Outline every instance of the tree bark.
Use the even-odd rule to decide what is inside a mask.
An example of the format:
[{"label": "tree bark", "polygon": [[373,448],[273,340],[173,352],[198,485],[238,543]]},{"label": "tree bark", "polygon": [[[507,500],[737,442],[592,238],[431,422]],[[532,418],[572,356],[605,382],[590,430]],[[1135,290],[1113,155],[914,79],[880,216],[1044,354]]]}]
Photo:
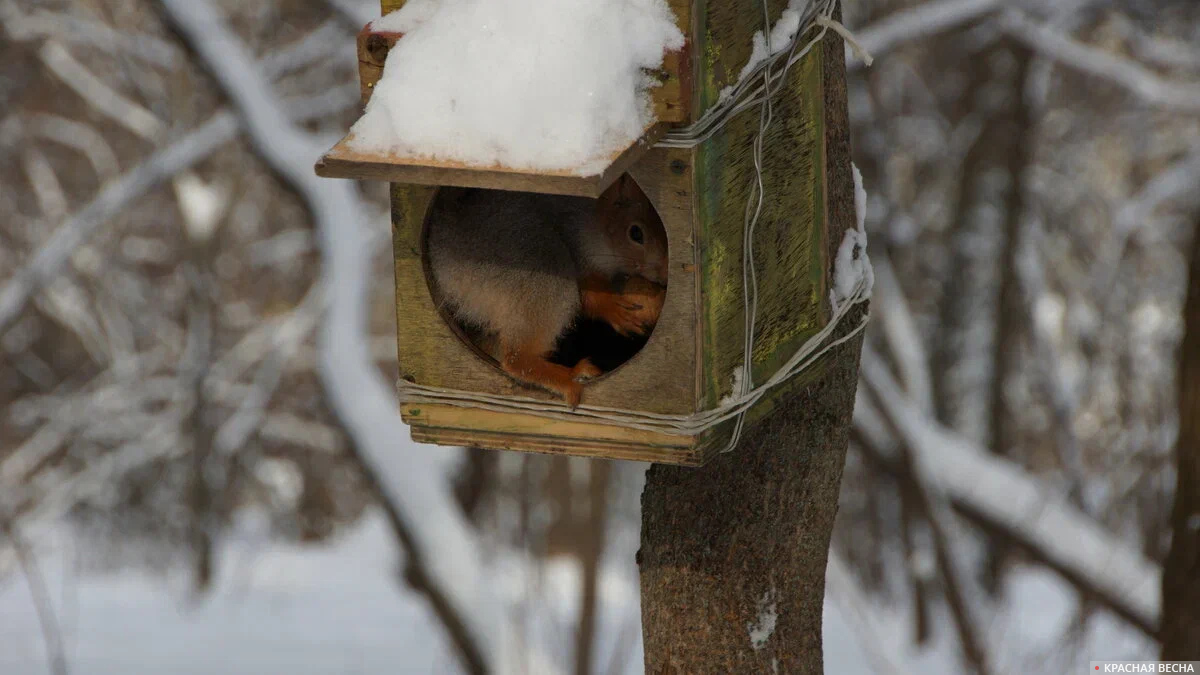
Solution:
[{"label": "tree bark", "polygon": [[[817,380],[799,389],[743,437],[735,451],[718,456],[700,470],[656,465],[649,470],[643,498],[642,547],[638,555],[641,577],[646,672],[650,674],[757,673],[819,674],[823,672],[821,629],[826,564],[853,412],[861,337],[830,353]],[[831,34],[825,42],[826,135],[830,265],[846,228],[854,226],[854,202],[850,163],[843,42]]]},{"label": "tree bark", "polygon": [[1177,486],[1171,522],[1173,534],[1172,545],[1164,566],[1162,612],[1160,626],[1163,660],[1180,661],[1200,660],[1200,224],[1193,241],[1189,272],[1189,288],[1184,311],[1185,332],[1180,354],[1179,383],[1179,432],[1176,449],[1177,465]]},{"label": "tree bark", "polygon": [[[1033,115],[1026,93],[1031,54],[1019,45],[1011,48],[1015,71],[1011,84],[1012,97],[1006,114],[996,124],[1012,139],[1002,147],[1003,165],[1009,180],[1004,192],[1004,234],[999,265],[999,281],[992,346],[993,354],[993,367],[989,396],[989,447],[993,453],[1008,457],[1017,441],[1005,392],[1009,377],[1018,367],[1020,338],[1024,314],[1018,280],[1018,254],[1021,242],[1021,227],[1025,209],[1023,175],[1032,157],[1031,131],[1034,124]],[[1011,543],[1001,538],[988,540],[988,558],[984,574],[984,587],[993,595],[999,592],[1004,569],[1012,552]]]},{"label": "tree bark", "polygon": [[608,460],[592,460],[589,465],[588,510],[580,553],[582,572],[580,602],[580,615],[576,636],[575,675],[592,675],[595,656],[600,597],[599,590],[601,562],[604,554],[607,520],[609,486],[612,466]]}]

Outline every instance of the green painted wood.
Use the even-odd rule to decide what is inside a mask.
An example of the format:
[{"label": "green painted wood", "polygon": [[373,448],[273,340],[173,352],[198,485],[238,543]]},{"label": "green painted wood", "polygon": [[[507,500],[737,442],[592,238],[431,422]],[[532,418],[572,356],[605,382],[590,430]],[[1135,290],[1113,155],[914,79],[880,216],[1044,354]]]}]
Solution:
[{"label": "green painted wood", "polygon": [[[764,200],[754,239],[758,289],[758,306],[752,369],[756,383],[769,378],[806,340],[823,326],[827,314],[825,244],[823,52],[817,49],[792,67],[785,87],[775,97],[763,155]],[[755,181],[753,145],[760,129],[760,111],[748,110],[739,115],[696,151],[697,234],[701,273],[700,400],[703,407],[713,406],[732,391],[732,374],[743,366],[744,354],[743,234],[748,200]],[[713,105],[723,88],[740,72],[748,57],[753,33],[762,26],[762,19],[715,0],[699,0],[706,3],[702,68],[699,78],[701,106]],[[748,415],[751,423],[767,414],[781,394],[812,378],[801,376],[771,395]],[[714,433],[708,444],[722,444],[727,432]],[[773,20],[782,12],[784,2],[773,3]]]}]

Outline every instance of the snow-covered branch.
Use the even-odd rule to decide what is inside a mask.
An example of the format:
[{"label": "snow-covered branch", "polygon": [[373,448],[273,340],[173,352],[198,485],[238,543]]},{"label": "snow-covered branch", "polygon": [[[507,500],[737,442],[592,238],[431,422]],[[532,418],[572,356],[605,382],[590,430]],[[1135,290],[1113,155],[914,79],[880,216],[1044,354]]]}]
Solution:
[{"label": "snow-covered branch", "polygon": [[22,12],[14,0],[2,0],[0,4],[0,24],[11,39],[19,42],[44,38],[50,38],[68,43],[92,46],[111,54],[124,53],[156,66],[177,67],[180,62],[180,50],[174,45],[149,34],[120,31],[102,22],[86,20],[70,14],[38,9],[27,14]]},{"label": "snow-covered branch", "polygon": [[907,301],[886,251],[879,251],[872,256],[876,283],[874,288],[877,298],[875,306],[879,319],[878,324],[883,332],[904,384],[905,390],[923,412],[932,415],[934,408],[933,381],[923,339],[919,333]]},{"label": "snow-covered branch", "polygon": [[[879,21],[854,32],[857,40],[866,51],[877,57],[901,44],[924,38],[969,22],[1002,6],[1001,0],[932,0],[909,9],[898,11]],[[857,60],[848,63],[857,64]]]},{"label": "snow-covered branch", "polygon": [[1047,490],[1012,462],[988,453],[924,415],[902,392],[880,357],[868,348],[864,349],[861,366],[863,376],[878,400],[879,405],[913,455],[921,476],[959,508],[988,526],[1000,529],[1028,548],[1051,567],[1100,598],[1117,613],[1151,635],[1159,621],[1161,568],[1060,497]]},{"label": "snow-covered branch", "polygon": [[1166,79],[1137,62],[1102,49],[1086,45],[1016,10],[1007,10],[999,18],[999,23],[1008,34],[1041,54],[1075,70],[1109,81],[1141,97],[1147,103],[1165,108],[1188,112],[1200,112],[1200,87]]},{"label": "snow-covered branch", "polygon": [[[31,258],[0,290],[0,335],[8,329],[34,295],[56,277],[73,252],[100,228],[158,185],[203,160],[237,136],[239,125],[238,118],[223,110],[195,129],[172,141],[140,164],[104,186],[95,198],[63,222]],[[337,91],[336,100],[319,101],[324,105],[292,104],[291,100],[285,108],[294,119],[304,122],[358,103],[356,98]]]},{"label": "snow-covered branch", "polygon": [[407,530],[410,579],[419,571],[425,586],[417,588],[427,596],[459,647],[470,670],[485,673],[491,660],[490,632],[481,625],[472,587],[481,580],[480,551],[462,514],[443,485],[432,479],[439,451],[404,442],[409,432],[399,417],[396,397],[373,363],[366,333],[371,251],[367,244],[368,213],[351,182],[319,179],[312,170],[326,143],[289,123],[284,102],[277,97],[248,50],[211,3],[205,0],[160,0],[167,17],[179,29],[244,120],[250,140],[260,156],[305,199],[319,234],[329,308],[320,338],[320,375],[334,410],[345,425],[367,470],[374,474],[398,524]]},{"label": "snow-covered branch", "polygon": [[378,17],[378,2],[371,0],[327,0],[327,3],[356,31]]},{"label": "snow-covered branch", "polygon": [[219,113],[200,127],[168,145],[141,164],[106,186],[92,201],[58,227],[50,238],[0,291],[0,333],[4,332],[18,316],[30,298],[56,276],[76,248],[90,237],[96,230],[160,183],[199,161],[236,136],[238,121],[229,113]]}]

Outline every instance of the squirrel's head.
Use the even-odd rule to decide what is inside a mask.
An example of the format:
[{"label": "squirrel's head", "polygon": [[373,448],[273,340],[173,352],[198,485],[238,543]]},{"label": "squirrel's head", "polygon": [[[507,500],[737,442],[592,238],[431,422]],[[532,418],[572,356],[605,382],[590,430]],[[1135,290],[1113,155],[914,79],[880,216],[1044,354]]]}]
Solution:
[{"label": "squirrel's head", "polygon": [[607,266],[613,274],[623,274],[642,277],[657,284],[665,285],[667,280],[667,238],[661,219],[649,200],[634,180],[625,174],[600,196],[597,209],[598,223],[603,232],[608,251],[613,257]]}]

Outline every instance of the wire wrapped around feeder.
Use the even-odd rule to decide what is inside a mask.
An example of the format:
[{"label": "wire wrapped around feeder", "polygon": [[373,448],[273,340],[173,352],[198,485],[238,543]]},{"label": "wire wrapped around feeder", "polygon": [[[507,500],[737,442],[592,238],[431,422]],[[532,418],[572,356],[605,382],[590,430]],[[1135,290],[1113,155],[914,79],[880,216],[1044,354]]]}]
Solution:
[{"label": "wire wrapped around feeder", "polygon": [[[402,413],[420,442],[697,465],[728,447],[742,427],[763,418],[781,397],[820,371],[822,353],[862,323],[837,326],[870,293],[863,280],[837,308],[832,299],[833,277],[829,260],[827,170],[845,170],[826,156],[827,139],[840,131],[825,126],[826,105],[846,105],[821,40],[833,1],[821,0],[797,9],[795,38],[737,79],[750,59],[763,17],[730,4],[670,0],[668,4],[685,44],[665,57],[650,94],[656,122],[597,174],[463,165],[445,162],[353,157],[341,143],[317,167],[323,175],[391,180]],[[523,386],[480,356],[440,314],[429,284],[424,238],[426,219],[440,185],[596,196],[625,174],[633,178],[660,215],[668,242],[667,291],[659,321],[643,347],[627,363],[586,387],[582,405],[573,411],[556,396]],[[390,62],[389,53],[404,36],[368,31],[359,36],[360,72],[367,97]]]}]

